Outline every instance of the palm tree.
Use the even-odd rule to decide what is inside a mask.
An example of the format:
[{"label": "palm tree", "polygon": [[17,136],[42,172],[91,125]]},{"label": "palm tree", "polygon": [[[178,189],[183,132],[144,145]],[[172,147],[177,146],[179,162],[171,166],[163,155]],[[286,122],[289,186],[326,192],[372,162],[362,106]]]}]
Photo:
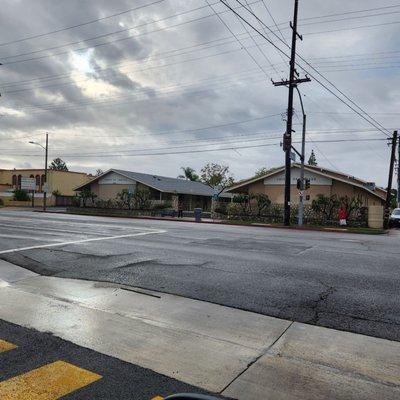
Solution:
[{"label": "palm tree", "polygon": [[183,170],[183,175],[179,175],[178,178],[184,179],[192,181],[200,181],[200,179],[199,177],[193,168],[189,167],[181,167],[182,172]]}]

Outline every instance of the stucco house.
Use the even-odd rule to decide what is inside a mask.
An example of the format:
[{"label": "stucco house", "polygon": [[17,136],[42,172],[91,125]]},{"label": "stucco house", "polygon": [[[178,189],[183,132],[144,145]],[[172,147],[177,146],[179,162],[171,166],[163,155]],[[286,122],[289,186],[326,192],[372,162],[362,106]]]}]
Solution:
[{"label": "stucco house", "polygon": [[[373,183],[365,181],[350,175],[317,166],[305,165],[305,178],[310,180],[311,187],[305,191],[304,196],[305,204],[310,204],[314,200],[319,193],[327,196],[336,195],[339,197],[359,197],[362,201],[364,206],[379,206],[384,205],[386,196],[386,191]],[[263,193],[267,195],[274,204],[284,204],[285,167],[279,167],[271,170],[264,175],[243,180],[230,187],[227,192],[235,194],[243,193],[248,194]],[[300,176],[300,164],[293,163],[291,169],[291,200],[292,204],[297,204],[299,196],[297,185],[297,181]]]},{"label": "stucco house", "polygon": [[[81,191],[85,189],[91,190],[100,200],[114,200],[121,191],[125,189],[133,193],[136,190],[147,188],[150,192],[150,199],[153,204],[169,201],[176,208],[178,200],[182,202],[185,210],[192,210],[198,206],[204,210],[210,210],[214,190],[210,187],[203,183],[182,179],[129,171],[114,169],[110,169],[99,176],[75,188],[76,191]],[[232,196],[231,194],[223,193],[220,198],[229,200]]]}]

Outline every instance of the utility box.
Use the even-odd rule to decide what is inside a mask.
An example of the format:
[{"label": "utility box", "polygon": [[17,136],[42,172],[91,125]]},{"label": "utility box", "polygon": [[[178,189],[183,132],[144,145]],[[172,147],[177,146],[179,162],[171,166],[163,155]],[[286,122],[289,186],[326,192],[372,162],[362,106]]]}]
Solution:
[{"label": "utility box", "polygon": [[368,226],[371,228],[382,229],[383,227],[384,213],[384,207],[382,206],[369,206],[368,209]]},{"label": "utility box", "polygon": [[194,212],[195,222],[201,222],[202,213],[202,209],[200,208],[194,208]]}]

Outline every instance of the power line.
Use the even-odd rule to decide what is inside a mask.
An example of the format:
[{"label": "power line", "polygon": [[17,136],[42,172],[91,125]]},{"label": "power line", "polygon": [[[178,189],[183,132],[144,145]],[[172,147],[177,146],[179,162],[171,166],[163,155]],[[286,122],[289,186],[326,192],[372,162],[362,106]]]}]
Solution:
[{"label": "power line", "polygon": [[208,0],[206,0],[206,2],[210,8],[220,21],[237,41],[243,50],[245,50],[248,55],[253,61],[268,78],[270,78],[269,74],[267,73],[255,58],[250,52],[243,44],[236,34],[235,34],[229,26],[216,11],[214,7],[210,4]]},{"label": "power line", "polygon": [[[301,55],[297,54],[300,59],[304,62],[312,69],[321,77],[326,81],[333,87],[352,104],[360,110],[361,112],[358,111],[353,107],[341,98],[318,79],[303,67],[297,63],[296,64],[307,74],[315,80],[338,99],[345,104],[356,113],[370,124],[376,127],[380,126],[382,133],[389,137],[390,135],[388,130],[372,117],[370,116],[348,96],[327,78],[323,75],[313,66],[306,60]],[[234,13],[240,16],[240,18],[250,26],[264,38],[269,41],[267,38],[250,23],[239,14],[223,0],[219,0],[223,3]],[[258,16],[246,7],[240,0],[236,0],[240,5],[250,13],[258,20],[264,24],[268,30],[270,30],[258,17]],[[278,39],[281,42],[286,46],[288,46],[279,36],[274,33],[274,34]],[[365,118],[367,114],[368,118]],[[284,54],[288,57],[288,55]]]},{"label": "power line", "polygon": [[[209,7],[207,6],[202,6],[155,20],[137,25],[133,27],[121,29],[117,31],[88,38],[81,40],[60,45],[11,56],[3,56],[2,60],[24,56],[71,46],[81,43],[85,43],[90,40],[93,40],[109,36],[140,28],[148,25],[166,21],[167,20],[191,13]],[[78,52],[89,49],[95,48],[122,41],[128,40],[132,38],[139,37],[150,34],[189,24],[195,22],[202,21],[215,15],[213,14],[210,14],[203,16],[164,27],[158,28],[151,31],[144,32],[127,36],[127,37],[120,38],[72,50]],[[3,62],[3,65],[9,65],[51,57],[65,54],[69,54],[71,50],[61,52],[43,55],[41,56],[7,62]],[[220,13],[225,13],[228,11],[223,11]],[[257,4],[260,0],[256,0]]]},{"label": "power line", "polygon": [[151,6],[155,4],[161,3],[166,0],[157,0],[147,4],[125,10],[124,11],[109,15],[103,17],[88,21],[78,24],[63,28],[55,29],[57,30],[50,31],[40,34],[33,35],[18,39],[6,42],[0,43],[0,47],[2,47],[11,44],[19,43],[25,41],[42,37],[61,32],[73,29],[91,24],[98,22],[118,16],[119,16]]},{"label": "power line", "polygon": [[[63,157],[75,158],[88,157],[135,157],[146,156],[165,155],[188,154],[210,152],[222,151],[229,150],[239,150],[256,148],[263,147],[276,146],[281,144],[278,142],[276,143],[272,143],[252,145],[235,147],[227,147],[211,149],[199,149],[179,151],[169,151],[153,153],[144,153],[138,154],[134,153],[124,154],[119,153],[99,154],[76,154],[66,155],[62,154]],[[334,143],[351,142],[364,141],[368,141],[371,139],[349,139],[347,140],[337,140],[317,141],[313,141],[313,143]],[[17,154],[15,155],[34,157],[42,157],[42,154]],[[378,139],[372,139],[374,141],[383,141],[386,139],[380,138]],[[298,140],[292,143],[300,143]],[[326,160],[333,166],[328,159]],[[136,149],[135,149],[135,151],[141,151]],[[338,168],[334,166],[335,170]],[[170,149],[169,147],[164,149]]]}]

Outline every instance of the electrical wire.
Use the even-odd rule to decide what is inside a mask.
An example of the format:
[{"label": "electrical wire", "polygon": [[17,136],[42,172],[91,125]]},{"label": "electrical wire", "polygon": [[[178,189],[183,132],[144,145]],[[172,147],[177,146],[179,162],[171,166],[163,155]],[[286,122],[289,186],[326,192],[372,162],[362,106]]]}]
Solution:
[{"label": "electrical wire", "polygon": [[[351,109],[370,124],[376,127],[379,126],[381,129],[382,133],[389,137],[390,135],[387,129],[372,117],[369,115],[348,96],[327,78],[323,75],[313,66],[306,60],[300,54],[296,53],[299,58],[304,62],[313,70],[323,79],[331,85],[337,91],[344,97],[352,104],[361,111],[358,111],[352,106],[345,101],[318,79],[314,76],[302,66],[300,64],[296,63],[303,71],[311,77],[318,83],[322,86],[343,103],[347,105]],[[234,13],[240,16],[241,19],[245,22],[263,37],[268,41],[269,41],[265,36],[250,23],[244,18],[234,10],[223,0],[219,0],[224,4]],[[239,0],[236,0],[242,7],[252,14],[255,18],[263,23],[260,19]],[[279,36],[274,33],[274,34],[283,44],[287,46],[287,45]],[[289,56],[281,50],[288,58]],[[265,24],[266,28],[270,30]]]}]

